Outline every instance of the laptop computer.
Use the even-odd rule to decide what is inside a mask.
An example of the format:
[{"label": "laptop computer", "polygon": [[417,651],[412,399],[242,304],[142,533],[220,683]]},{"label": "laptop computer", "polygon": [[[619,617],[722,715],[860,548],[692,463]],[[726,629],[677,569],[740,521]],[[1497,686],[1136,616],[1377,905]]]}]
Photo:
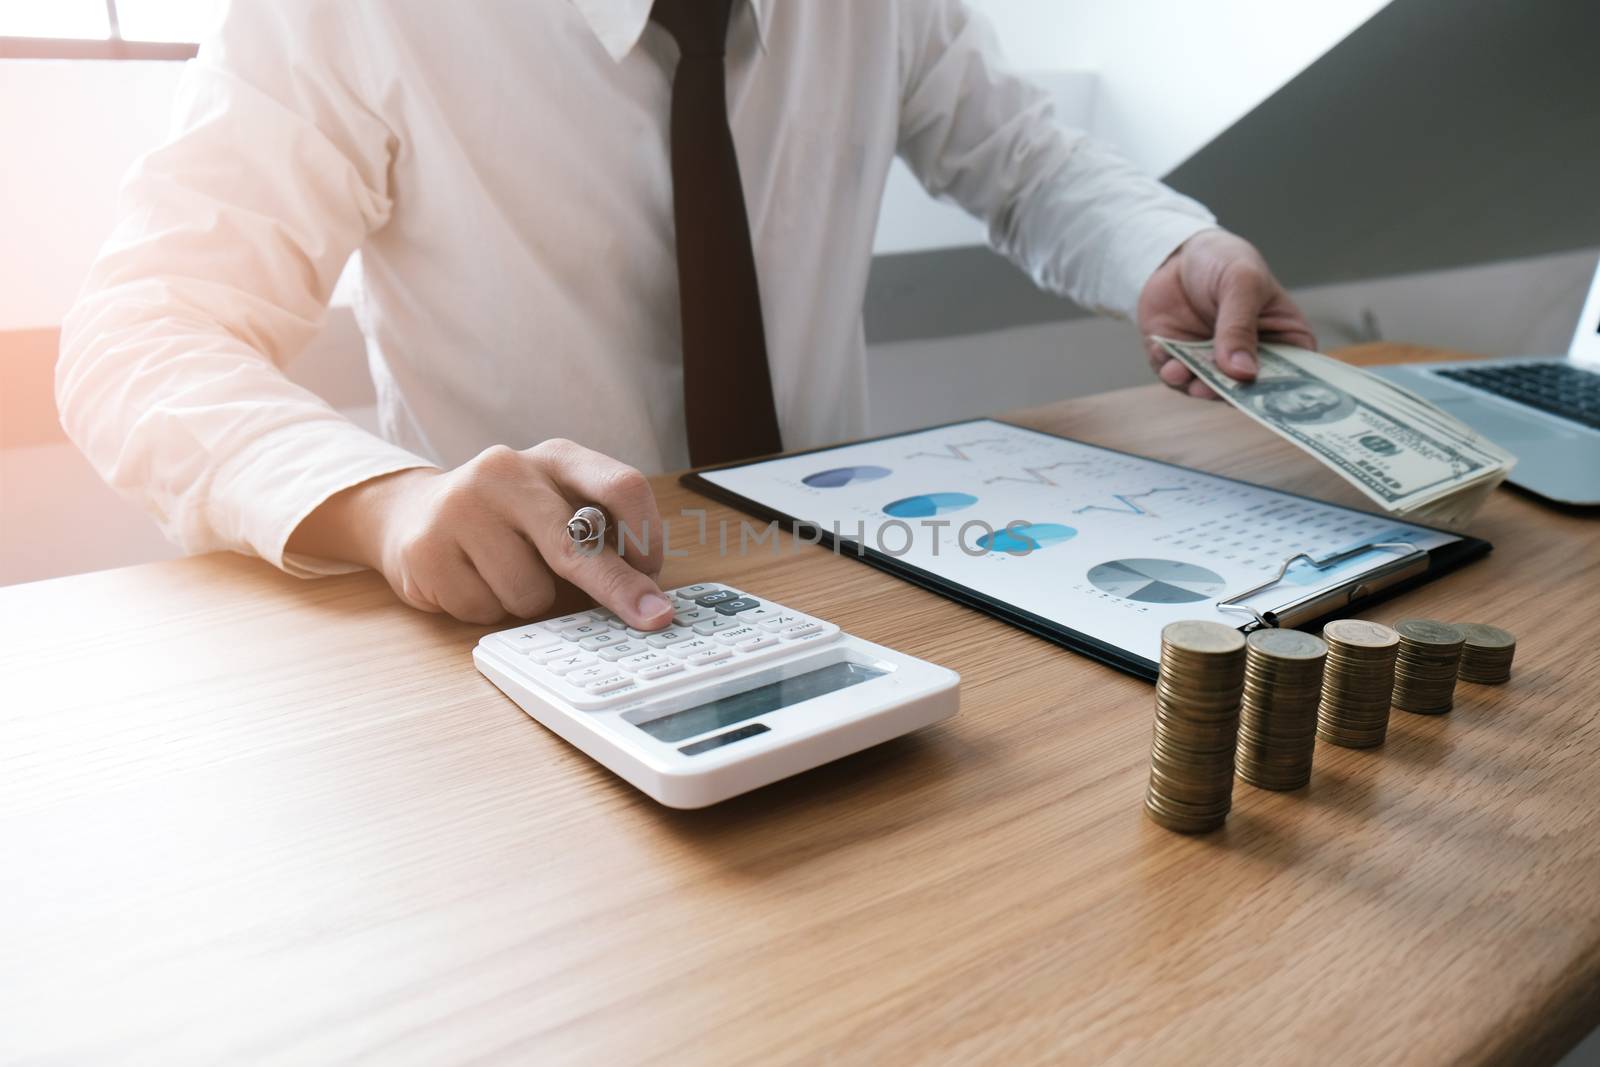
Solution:
[{"label": "laptop computer", "polygon": [[1467,362],[1373,367],[1374,372],[1425,398],[1514,454],[1519,459],[1508,481],[1557,502],[1586,505],[1600,504],[1600,272],[1597,268],[1567,356],[1526,356]]}]

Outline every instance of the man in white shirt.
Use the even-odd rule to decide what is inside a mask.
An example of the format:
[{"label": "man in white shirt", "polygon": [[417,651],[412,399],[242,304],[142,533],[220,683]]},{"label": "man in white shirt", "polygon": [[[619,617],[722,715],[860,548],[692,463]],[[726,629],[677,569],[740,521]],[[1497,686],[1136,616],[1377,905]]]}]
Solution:
[{"label": "man in white shirt", "polygon": [[[1047,95],[1003,69],[987,26],[958,0],[496,0],[444,6],[424,0],[242,0],[186,72],[171,140],[139,163],[125,187],[123,214],[64,326],[57,390],[65,428],[111,484],[142,502],[185,550],[248,550],[299,576],[378,567],[407,604],[477,622],[535,615],[551,604],[557,577],[574,582],[636,627],[665,626],[672,610],[654,581],[662,551],[583,553],[567,538],[566,519],[589,503],[635,531],[661,526],[642,474],[764,450],[825,445],[862,432],[865,373],[861,312],[881,191],[896,152],[928,187],[988,222],[992,244],[1045,287],[1100,311],[1136,316],[1144,333],[1217,338],[1226,371],[1249,378],[1258,330],[1313,345],[1304,321],[1251,245],[1218,229],[1207,212],[1053,119]],[[379,401],[381,437],[364,432],[279,371],[316,332],[340,270],[360,250],[360,317]],[[1161,380],[1200,397],[1207,393],[1179,364],[1150,353]]]}]

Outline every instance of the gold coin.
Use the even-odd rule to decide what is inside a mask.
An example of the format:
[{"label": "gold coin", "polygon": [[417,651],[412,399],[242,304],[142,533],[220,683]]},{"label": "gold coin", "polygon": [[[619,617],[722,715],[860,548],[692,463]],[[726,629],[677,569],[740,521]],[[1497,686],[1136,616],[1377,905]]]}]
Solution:
[{"label": "gold coin", "polygon": [[1327,623],[1322,633],[1329,646],[1317,715],[1317,738],[1346,747],[1371,747],[1384,742],[1396,681],[1396,663],[1404,642],[1395,629],[1365,620],[1347,619]]},{"label": "gold coin", "polygon": [[1482,623],[1455,624],[1463,632],[1464,640],[1459,667],[1459,679],[1480,684],[1500,684],[1509,680],[1511,666],[1516,650],[1516,637],[1502,628]]},{"label": "gold coin", "polygon": [[1251,650],[1277,659],[1310,660],[1321,659],[1329,649],[1323,640],[1313,635],[1293,630],[1273,628],[1264,628],[1252,632],[1245,641]]},{"label": "gold coin", "polygon": [[1317,716],[1329,645],[1320,638],[1291,630],[1265,629],[1256,631],[1247,638],[1246,681],[1240,711],[1236,759],[1238,778],[1260,789],[1297,790],[1309,781],[1317,736]]},{"label": "gold coin", "polygon": [[1190,652],[1205,656],[1218,656],[1243,653],[1246,639],[1238,630],[1221,623],[1198,620],[1186,620],[1169,624],[1162,629],[1161,639],[1163,644],[1181,652]]},{"label": "gold coin", "polygon": [[1515,636],[1502,628],[1482,623],[1455,624],[1456,628],[1462,632],[1467,648],[1486,650],[1514,649],[1516,642]]},{"label": "gold coin", "polygon": [[1398,622],[1394,630],[1405,640],[1415,645],[1443,647],[1458,646],[1463,642],[1464,636],[1458,628],[1451,624],[1429,619],[1411,619]]},{"label": "gold coin", "polygon": [[1170,624],[1163,630],[1160,662],[1155,695],[1156,714],[1152,734],[1151,761],[1145,801],[1146,812],[1161,825],[1180,832],[1197,833],[1220,826],[1231,806],[1240,697],[1244,682],[1245,640],[1241,632],[1219,623],[1195,620]]},{"label": "gold coin", "polygon": [[1381,624],[1359,619],[1343,619],[1330,622],[1324,626],[1323,637],[1347,646],[1366,649],[1391,648],[1398,644],[1399,636],[1395,630]]}]

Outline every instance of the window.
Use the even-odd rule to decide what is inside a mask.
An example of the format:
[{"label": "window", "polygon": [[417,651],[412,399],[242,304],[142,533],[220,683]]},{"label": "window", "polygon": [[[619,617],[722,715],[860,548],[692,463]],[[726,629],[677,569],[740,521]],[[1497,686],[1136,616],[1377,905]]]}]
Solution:
[{"label": "window", "polygon": [[165,59],[188,59],[196,53],[196,45],[219,23],[226,0],[0,0],[0,58]]}]

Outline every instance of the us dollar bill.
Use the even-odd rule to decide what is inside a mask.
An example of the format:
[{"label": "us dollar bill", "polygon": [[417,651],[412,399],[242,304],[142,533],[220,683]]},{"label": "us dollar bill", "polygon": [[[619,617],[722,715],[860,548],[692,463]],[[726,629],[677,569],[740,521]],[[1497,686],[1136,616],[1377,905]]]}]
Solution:
[{"label": "us dollar bill", "polygon": [[1211,343],[1154,338],[1163,348],[1238,410],[1318,458],[1388,512],[1401,517],[1458,528],[1466,524],[1516,461],[1510,454],[1424,400],[1361,369],[1304,349],[1269,343],[1259,345],[1259,373],[1253,382],[1240,382],[1219,371]]}]

